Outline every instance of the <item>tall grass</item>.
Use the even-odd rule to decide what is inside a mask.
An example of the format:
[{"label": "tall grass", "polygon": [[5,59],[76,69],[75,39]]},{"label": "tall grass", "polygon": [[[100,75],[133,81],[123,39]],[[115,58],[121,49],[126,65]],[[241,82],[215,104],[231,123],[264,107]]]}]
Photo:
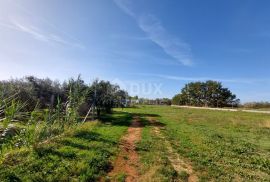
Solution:
[{"label": "tall grass", "polygon": [[30,112],[24,111],[24,109],[27,103],[22,103],[16,99],[16,95],[11,96],[7,98],[4,98],[3,89],[2,91],[0,87],[0,120],[2,124],[2,128],[0,130],[0,150],[2,154],[14,148],[25,146],[35,146],[52,138],[60,135],[67,129],[75,126],[79,124],[81,120],[78,111],[79,107],[84,100],[85,95],[80,93],[81,90],[80,85],[73,81],[70,85],[68,96],[68,102],[64,104],[58,96],[56,107],[47,109],[40,110],[37,104],[34,110]]},{"label": "tall grass", "polygon": [[19,138],[18,139],[18,135],[20,135],[20,131],[12,124],[11,123],[15,121],[19,118],[25,116],[25,113],[20,112],[21,110],[24,106],[25,105],[15,100],[15,95],[12,96],[4,99],[2,90],[0,90],[1,94],[0,95],[0,121],[2,122],[0,142],[0,150],[2,154],[5,149],[13,148],[11,147],[14,146],[18,146],[17,142],[16,142]]}]

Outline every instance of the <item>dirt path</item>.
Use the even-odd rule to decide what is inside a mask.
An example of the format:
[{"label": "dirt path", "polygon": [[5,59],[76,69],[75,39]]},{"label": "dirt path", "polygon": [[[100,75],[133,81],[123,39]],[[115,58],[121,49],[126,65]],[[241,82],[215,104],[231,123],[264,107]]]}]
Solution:
[{"label": "dirt path", "polygon": [[136,151],[136,144],[141,138],[141,132],[142,130],[140,121],[139,117],[134,117],[131,125],[129,126],[127,134],[121,139],[120,147],[120,151],[113,165],[113,169],[109,174],[110,178],[111,177],[112,181],[117,181],[117,179],[120,175],[124,176],[126,182],[132,182],[137,181],[138,177],[139,177],[138,170],[137,171],[139,164],[139,157]]},{"label": "dirt path", "polygon": [[[138,172],[139,164],[139,157],[136,151],[136,143],[140,141],[141,139],[142,126],[140,122],[140,117],[134,117],[131,125],[129,126],[127,134],[122,137],[120,145],[120,151],[116,159],[113,164],[113,169],[108,175],[112,181],[119,181],[119,177],[121,180],[125,179],[125,182],[135,182],[139,181],[140,177]],[[189,175],[188,182],[197,182],[198,178],[194,172],[191,164],[183,159],[179,154],[175,152],[172,146],[169,141],[165,139],[160,130],[162,126],[159,126],[155,120],[149,117],[149,121],[153,126],[153,132],[164,141],[164,146],[167,150],[167,156],[170,162],[173,167],[178,173],[185,172]]]},{"label": "dirt path", "polygon": [[160,130],[161,127],[157,125],[155,125],[156,121],[155,119],[149,118],[150,124],[151,122],[154,126],[153,130],[156,135],[162,139],[163,139],[164,143],[164,148],[165,146],[168,152],[168,158],[175,171],[176,171],[180,174],[181,172],[185,172],[189,175],[188,180],[188,182],[197,182],[198,180],[198,178],[194,172],[191,164],[183,159],[179,154],[175,152],[172,146],[169,141],[165,139]]}]

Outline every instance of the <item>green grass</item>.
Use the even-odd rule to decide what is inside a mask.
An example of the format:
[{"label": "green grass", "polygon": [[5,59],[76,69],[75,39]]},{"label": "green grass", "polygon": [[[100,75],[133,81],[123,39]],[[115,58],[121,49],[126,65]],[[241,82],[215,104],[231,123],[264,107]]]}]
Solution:
[{"label": "green grass", "polygon": [[[270,181],[270,115],[253,113],[214,111],[191,109],[176,108],[164,106],[165,107],[155,106],[142,106],[137,108],[124,109],[125,111],[142,115],[156,115],[156,119],[165,125],[164,129],[162,130],[163,134],[181,156],[190,160],[201,181],[207,181],[211,180],[220,181],[231,181],[235,180],[252,181]],[[156,156],[162,156],[162,145],[151,134],[149,126],[144,128],[142,141],[139,146],[145,146],[148,148],[139,152],[142,156],[141,160],[146,168],[150,168]]]},{"label": "green grass", "polygon": [[102,118],[102,122],[88,122],[67,131],[61,137],[53,139],[37,145],[32,148],[23,148],[12,150],[6,153],[4,157],[1,158],[0,171],[0,177],[1,181],[94,181],[105,175],[111,167],[111,162],[117,153],[119,140],[126,131],[131,119],[131,115],[127,113],[117,113],[117,112],[112,115],[106,115]]},{"label": "green grass", "polygon": [[[137,143],[137,150],[140,157],[140,166],[139,171],[142,181],[186,181],[189,175],[184,172],[178,174],[173,168],[168,158],[168,151],[164,145],[164,140],[169,141],[175,152],[192,163],[193,168],[200,180],[205,181],[270,181],[270,115],[255,113],[233,112],[215,111],[192,109],[175,108],[167,106],[142,106],[135,108],[128,108],[123,111],[116,109],[112,115],[103,115],[100,121],[88,122],[65,131],[62,136],[38,144],[29,149],[25,147],[8,151],[0,158],[0,181],[98,181],[100,178],[107,179],[107,174],[111,167],[111,163],[118,152],[119,139],[124,135],[132,119],[133,114],[139,116],[143,122],[142,135],[142,140]],[[165,138],[160,137],[153,131],[154,125],[148,121],[148,117],[155,118],[159,123],[161,133]],[[116,179],[123,182],[128,174],[122,173]],[[23,124],[19,127],[24,127]]]},{"label": "green grass", "polygon": [[178,176],[177,172],[174,170],[167,157],[168,153],[168,151],[164,147],[163,143],[163,139],[156,135],[153,131],[153,125],[152,125],[147,121],[147,117],[150,116],[152,117],[154,115],[149,115],[145,114],[147,115],[141,115],[144,126],[143,130],[142,131],[142,139],[137,145],[137,150],[139,154],[141,163],[142,164],[140,167],[141,181],[154,181],[161,182],[174,181]]}]

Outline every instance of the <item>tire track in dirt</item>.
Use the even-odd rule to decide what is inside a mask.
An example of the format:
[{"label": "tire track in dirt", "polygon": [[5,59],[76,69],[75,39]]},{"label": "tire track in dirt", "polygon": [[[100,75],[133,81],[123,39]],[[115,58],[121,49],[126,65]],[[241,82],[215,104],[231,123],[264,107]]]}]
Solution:
[{"label": "tire track in dirt", "polygon": [[164,143],[164,148],[165,146],[168,152],[168,158],[175,171],[176,171],[180,174],[181,172],[185,172],[189,175],[188,180],[188,182],[195,182],[199,181],[197,176],[194,171],[192,165],[181,158],[179,154],[175,152],[171,144],[162,134],[160,130],[161,127],[155,124],[156,123],[157,123],[155,119],[151,118],[148,118],[149,122],[154,126],[153,130],[156,135],[162,139],[163,139]]},{"label": "tire track in dirt", "polygon": [[125,175],[125,181],[128,182],[136,182],[139,177],[138,169],[139,165],[139,157],[136,151],[136,143],[140,141],[141,139],[142,125],[140,122],[140,118],[136,115],[133,119],[131,124],[128,129],[127,134],[122,137],[120,144],[120,151],[116,159],[113,164],[113,169],[109,174],[109,176],[113,182],[118,180],[116,179],[118,175]]}]

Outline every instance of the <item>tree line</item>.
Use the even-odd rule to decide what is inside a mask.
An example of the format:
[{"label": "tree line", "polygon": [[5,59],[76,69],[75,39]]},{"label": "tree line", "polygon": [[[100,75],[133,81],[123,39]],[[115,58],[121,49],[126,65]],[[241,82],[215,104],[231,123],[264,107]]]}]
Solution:
[{"label": "tree line", "polygon": [[270,102],[248,102],[242,105],[243,108],[252,109],[259,109],[270,108]]},{"label": "tree line", "polygon": [[133,97],[129,97],[129,105],[139,105],[137,104],[142,105],[171,105],[171,99],[167,98],[158,98],[154,99],[142,98],[137,97],[139,96],[135,96]]},{"label": "tree line", "polygon": [[100,117],[102,112],[110,113],[113,107],[123,107],[128,96],[127,92],[123,90],[117,85],[112,84],[108,81],[98,80],[93,81],[91,84],[87,84],[82,80],[80,76],[76,79],[72,78],[62,83],[47,78],[45,79],[40,79],[33,76],[29,76],[22,79],[13,79],[5,81],[0,81],[0,156],[4,154],[12,149],[24,146],[33,147],[37,146],[60,135],[65,131],[80,125],[87,120],[90,113],[93,114],[91,118]]},{"label": "tree line", "polygon": [[25,103],[23,110],[26,111],[32,111],[37,107],[40,109],[54,109],[60,101],[62,109],[66,109],[68,107],[76,104],[78,108],[77,109],[80,114],[86,114],[90,106],[95,106],[98,116],[103,111],[110,112],[113,107],[119,107],[125,104],[125,100],[128,96],[128,93],[125,91],[120,89],[119,85],[112,84],[108,81],[100,80],[95,80],[90,84],[86,84],[79,75],[77,79],[71,78],[68,80],[61,83],[59,81],[55,81],[48,78],[42,79],[32,76],[27,76],[21,79],[13,79],[5,81],[0,81],[0,98],[14,97],[16,101],[21,103]]},{"label": "tree line", "polygon": [[223,87],[222,83],[221,82],[213,81],[208,81],[204,82],[193,82],[186,84],[179,94],[175,95],[172,100],[172,104],[177,105],[186,105],[203,107],[235,107],[239,105],[240,101],[228,88]]}]

